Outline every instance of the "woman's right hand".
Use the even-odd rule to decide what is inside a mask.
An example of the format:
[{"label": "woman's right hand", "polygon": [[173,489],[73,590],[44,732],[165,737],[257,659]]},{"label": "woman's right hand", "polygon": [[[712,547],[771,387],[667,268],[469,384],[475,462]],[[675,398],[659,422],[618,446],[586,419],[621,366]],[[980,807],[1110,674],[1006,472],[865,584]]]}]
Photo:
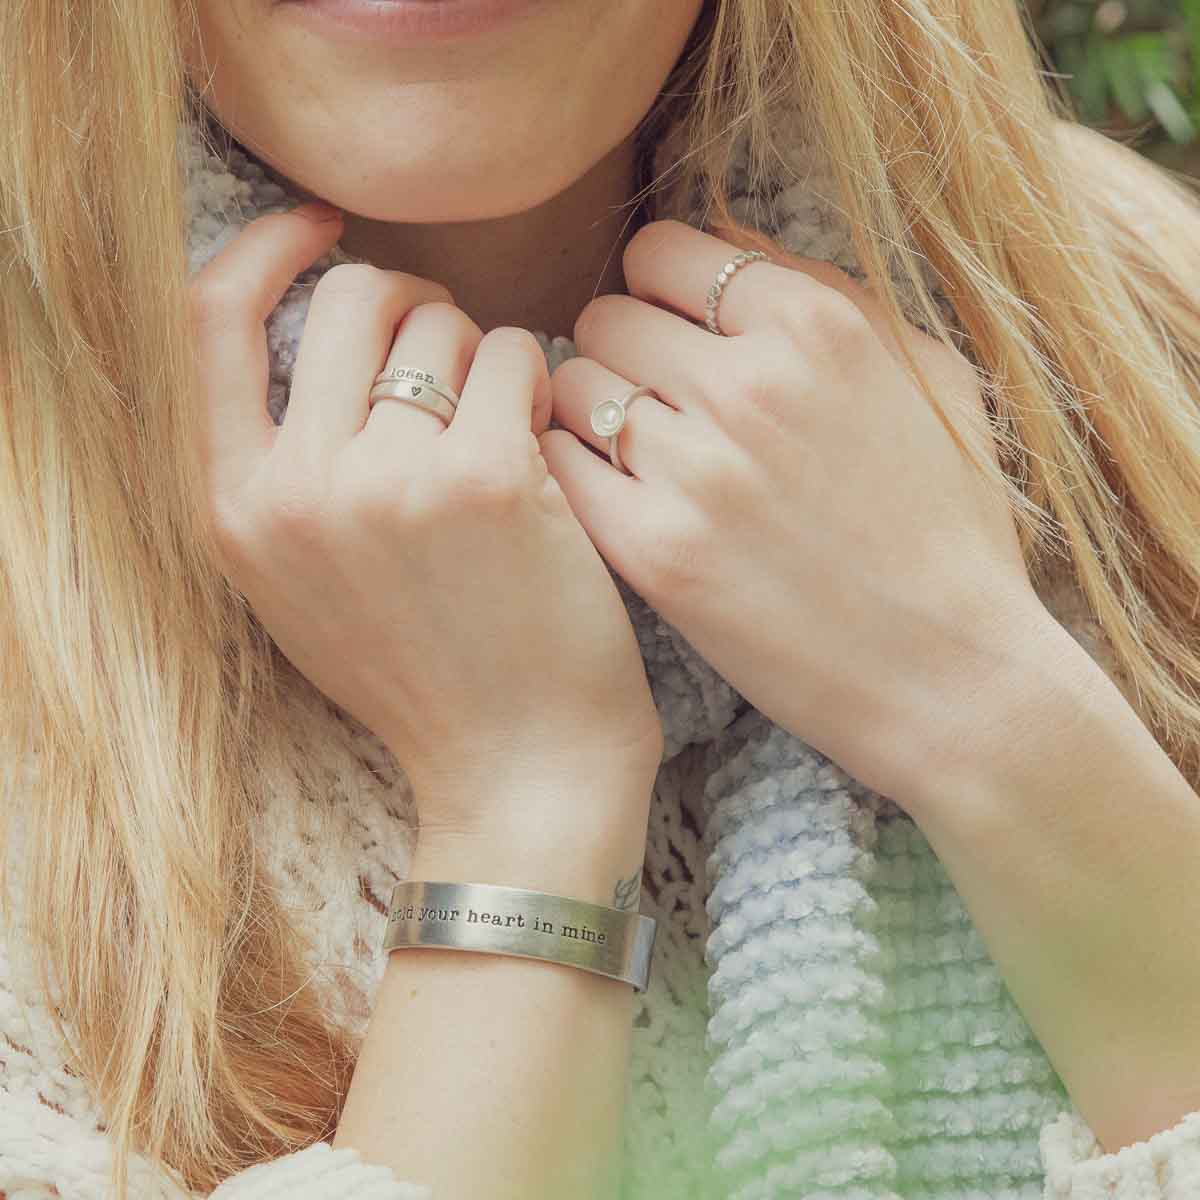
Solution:
[{"label": "woman's right hand", "polygon": [[[214,550],[220,567],[288,658],[319,688],[385,740],[413,782],[423,827],[470,833],[513,828],[511,806],[523,780],[572,779],[595,772],[652,779],[662,753],[662,733],[628,615],[608,571],[545,465],[537,438],[548,425],[551,393],[544,355],[532,333],[508,326],[483,334],[440,284],[407,274],[358,264],[334,266],[317,282],[304,328],[284,423],[276,428],[265,407],[268,357],[264,321],[299,272],[334,246],[342,221],[309,204],[252,221],[198,273],[191,286],[192,317],[199,349],[201,443]],[[390,356],[391,360],[434,371],[462,396],[451,424],[400,400],[367,405],[372,382]],[[595,833],[645,819],[645,804],[638,813],[563,813]],[[538,824],[556,814],[534,811]]]}]

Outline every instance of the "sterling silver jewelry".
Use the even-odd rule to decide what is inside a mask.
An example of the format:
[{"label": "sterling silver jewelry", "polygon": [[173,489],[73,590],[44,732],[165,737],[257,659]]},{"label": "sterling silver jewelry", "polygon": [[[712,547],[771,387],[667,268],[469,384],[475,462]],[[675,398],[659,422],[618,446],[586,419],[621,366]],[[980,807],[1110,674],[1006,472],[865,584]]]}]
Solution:
[{"label": "sterling silver jewelry", "polygon": [[375,377],[372,387],[390,381],[412,381],[442,394],[454,408],[461,402],[458,393],[432,372],[413,366],[396,364],[387,366]]},{"label": "sterling silver jewelry", "polygon": [[751,262],[759,260],[770,260],[764,252],[756,250],[737,253],[731,258],[717,274],[715,283],[708,291],[706,299],[706,311],[705,324],[713,334],[723,335],[717,320],[717,312],[722,294],[728,281],[737,270]]},{"label": "sterling silver jewelry", "polygon": [[659,399],[658,395],[651,388],[639,386],[632,389],[623,396],[607,398],[596,403],[591,410],[590,425],[596,436],[608,438],[608,454],[614,466],[628,476],[632,474],[625,466],[621,458],[619,448],[619,436],[626,422],[628,407],[638,397],[644,395]]},{"label": "sterling silver jewelry", "polygon": [[432,373],[413,366],[393,365],[387,367],[376,376],[369,397],[369,408],[382,399],[395,399],[407,402],[436,413],[447,425],[452,418],[460,399],[457,393],[438,377]]},{"label": "sterling silver jewelry", "polygon": [[389,399],[399,400],[433,413],[447,426],[452,419],[455,411],[454,406],[439,392],[426,385],[392,381],[372,387],[369,399],[369,407],[373,408],[377,401]]},{"label": "sterling silver jewelry", "polygon": [[519,956],[572,966],[631,984],[639,993],[647,989],[657,921],[638,913],[527,889],[490,884],[402,880],[391,891],[389,917],[382,948],[385,955],[398,948],[433,947]]}]

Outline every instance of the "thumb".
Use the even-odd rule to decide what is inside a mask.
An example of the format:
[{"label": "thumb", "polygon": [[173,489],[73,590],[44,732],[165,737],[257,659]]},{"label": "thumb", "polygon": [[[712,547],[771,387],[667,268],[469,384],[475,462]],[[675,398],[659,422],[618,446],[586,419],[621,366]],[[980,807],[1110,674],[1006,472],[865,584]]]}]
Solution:
[{"label": "thumb", "polygon": [[199,410],[197,414],[200,449],[210,478],[223,487],[244,476],[251,464],[273,443],[277,431],[266,408],[269,363],[264,322],[299,274],[335,245],[342,231],[341,211],[319,202],[309,202],[287,212],[271,213],[251,221],[194,276],[189,291],[190,314],[196,339]]}]

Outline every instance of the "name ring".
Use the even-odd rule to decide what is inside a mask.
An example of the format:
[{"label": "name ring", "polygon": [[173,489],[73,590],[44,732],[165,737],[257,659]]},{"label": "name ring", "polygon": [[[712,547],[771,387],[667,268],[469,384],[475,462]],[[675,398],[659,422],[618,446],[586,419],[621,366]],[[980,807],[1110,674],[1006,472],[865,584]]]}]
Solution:
[{"label": "name ring", "polygon": [[369,407],[373,407],[378,400],[393,399],[404,401],[432,412],[441,418],[444,424],[448,425],[460,401],[458,393],[435,374],[415,366],[393,365],[387,367],[376,376],[369,395]]}]

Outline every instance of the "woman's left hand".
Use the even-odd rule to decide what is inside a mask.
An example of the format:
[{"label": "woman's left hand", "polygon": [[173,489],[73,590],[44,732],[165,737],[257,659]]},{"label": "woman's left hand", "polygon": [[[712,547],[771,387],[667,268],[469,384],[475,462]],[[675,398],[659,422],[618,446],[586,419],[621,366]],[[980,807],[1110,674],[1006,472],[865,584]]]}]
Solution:
[{"label": "woman's left hand", "polygon": [[[720,301],[720,337],[703,327],[705,297],[719,270],[742,247],[677,221],[656,221],[637,231],[623,257],[628,294],[603,295],[586,305],[573,330],[578,354],[553,372],[554,416],[564,428],[541,435],[543,454],[578,518],[607,562],[760,711],[828,756],[864,784],[901,802],[912,772],[1002,662],[1006,645],[1052,619],[1032,588],[1006,498],[963,454],[909,375],[880,305],[864,287],[830,264],[791,256],[738,230],[734,235],[767,249],[774,262],[752,261],[731,276]],[[903,335],[958,435],[980,455],[996,456],[977,373],[962,355],[909,325]],[[638,385],[658,393],[633,400],[618,443],[628,476],[613,467],[589,420],[593,405]]]}]

